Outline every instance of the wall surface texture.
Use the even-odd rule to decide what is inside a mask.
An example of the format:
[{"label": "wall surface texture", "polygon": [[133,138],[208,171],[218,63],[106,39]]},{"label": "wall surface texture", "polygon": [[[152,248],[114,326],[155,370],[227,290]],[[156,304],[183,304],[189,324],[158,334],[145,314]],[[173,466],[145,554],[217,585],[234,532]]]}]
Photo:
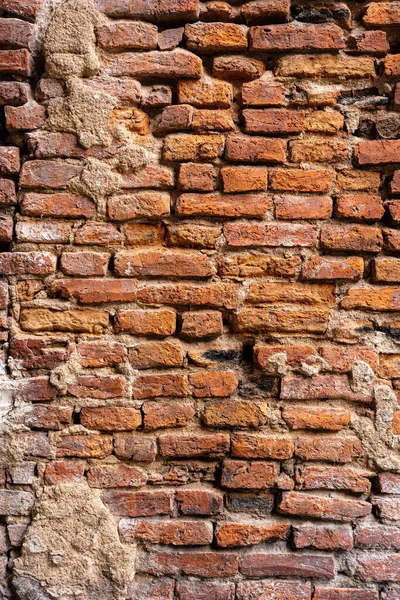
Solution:
[{"label": "wall surface texture", "polygon": [[0,598],[18,600],[400,600],[400,172],[400,22],[400,2],[355,2],[256,0],[248,3],[189,0],[0,0],[0,275],[0,421]]}]

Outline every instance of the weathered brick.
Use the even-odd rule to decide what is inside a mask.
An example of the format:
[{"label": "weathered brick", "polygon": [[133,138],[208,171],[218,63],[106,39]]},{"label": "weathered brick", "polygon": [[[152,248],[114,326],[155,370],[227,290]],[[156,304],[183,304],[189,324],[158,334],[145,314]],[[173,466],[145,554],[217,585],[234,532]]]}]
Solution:
[{"label": "weathered brick", "polygon": [[344,467],[309,465],[304,465],[298,469],[296,480],[300,487],[306,489],[342,489],[358,493],[369,493],[371,488],[368,478],[372,476],[372,472],[365,470],[359,470],[348,467]]},{"label": "weathered brick", "polygon": [[356,588],[327,588],[315,587],[314,600],[378,600],[377,591],[372,589]]},{"label": "weathered brick", "polygon": [[89,199],[83,196],[67,193],[46,194],[26,193],[23,198],[21,208],[23,214],[32,217],[52,217],[75,218],[89,218],[94,216],[96,212],[95,204]]},{"label": "weathered brick", "polygon": [[155,544],[179,546],[192,546],[209,544],[213,538],[213,530],[211,522],[203,521],[186,521],[182,520],[172,521],[157,521],[131,520],[125,519],[119,522],[119,531],[122,542],[131,543],[136,541]]},{"label": "weathered brick", "polygon": [[189,375],[189,382],[194,390],[192,392],[194,397],[202,398],[205,397],[221,397],[231,395],[236,389],[238,385],[238,379],[233,371],[216,371],[207,373],[203,372],[195,373]]},{"label": "weathered brick", "polygon": [[256,79],[261,76],[265,69],[264,63],[257,59],[244,56],[232,55],[228,55],[224,56],[216,56],[213,60],[212,69],[212,73],[214,77],[222,79],[247,81],[249,80]]},{"label": "weathered brick", "polygon": [[361,225],[346,225],[328,224],[322,226],[321,237],[321,243],[323,248],[333,250],[371,252],[375,253],[380,251],[383,244],[382,233],[378,228]]},{"label": "weathered brick", "polygon": [[307,308],[301,309],[294,307],[289,309],[259,308],[242,309],[235,314],[232,320],[232,325],[235,332],[282,332],[303,333],[307,332],[312,333],[324,333],[327,329],[329,313],[329,309],[325,307]]},{"label": "weathered brick", "polygon": [[268,276],[273,277],[292,277],[295,275],[297,268],[301,264],[301,260],[295,256],[287,258],[276,256],[257,254],[236,254],[227,255],[220,259],[218,269],[220,276],[225,277],[234,277],[234,278],[251,276],[256,277]]},{"label": "weathered brick", "polygon": [[162,337],[174,334],[176,326],[176,313],[169,309],[158,310],[158,311],[141,310],[119,312],[116,316],[115,327],[115,332],[129,332],[137,335],[160,336]]},{"label": "weathered brick", "polygon": [[279,437],[255,434],[247,433],[237,433],[232,435],[232,456],[243,458],[268,458],[282,460],[288,459],[293,456],[294,448],[294,442],[288,437]]},{"label": "weathered brick", "polygon": [[225,167],[221,169],[221,175],[223,183],[223,188],[225,192],[241,192],[263,190],[267,189],[267,169],[264,167],[246,167]]},{"label": "weathered brick", "polygon": [[173,403],[167,402],[165,403],[157,401],[155,402],[146,402],[142,407],[144,418],[143,420],[144,430],[153,430],[161,428],[182,427],[190,423],[195,413],[193,407],[189,404]]},{"label": "weathered brick", "polygon": [[256,0],[245,3],[242,7],[241,10],[243,16],[248,23],[255,23],[269,21],[267,22],[278,23],[288,21],[290,12],[290,3],[286,0],[279,0],[276,2],[271,2],[268,0]]},{"label": "weathered brick", "polygon": [[207,161],[214,160],[221,156],[224,148],[224,138],[220,135],[213,134],[205,135],[176,134],[168,136],[164,141],[163,152],[164,159],[167,161]]},{"label": "weathered brick", "polygon": [[21,311],[20,320],[20,325],[23,330],[35,332],[48,331],[59,331],[89,333],[101,333],[107,328],[109,320],[109,316],[106,312],[94,310],[89,310],[85,311],[75,310],[54,311],[50,309],[42,308],[26,308]]},{"label": "weathered brick", "polygon": [[311,247],[315,245],[317,240],[317,231],[315,227],[310,225],[296,224],[285,224],[273,223],[269,224],[247,223],[239,223],[237,224],[226,224],[223,229],[225,237],[229,246],[237,247],[256,246],[269,246],[273,247],[282,246],[287,247],[298,246]]},{"label": "weathered brick", "polygon": [[305,436],[297,439],[295,450],[295,455],[305,460],[323,460],[331,462],[347,463],[351,462],[353,458],[362,455],[362,447],[358,438],[353,438],[349,437],[339,438],[323,436],[315,437]]},{"label": "weathered brick", "polygon": [[288,169],[284,170],[274,170],[270,172],[270,185],[271,189],[279,191],[314,192],[328,192],[332,184],[333,174],[330,170],[317,170]]},{"label": "weathered brick", "polygon": [[177,49],[170,52],[152,51],[141,55],[141,60],[138,62],[136,53],[126,53],[111,55],[107,56],[104,60],[104,72],[114,77],[152,78],[163,79],[190,78],[200,78],[203,71],[201,60],[196,56],[190,52],[181,49]]},{"label": "weathered brick", "polygon": [[180,165],[179,178],[178,188],[184,191],[199,191],[206,192],[213,191],[214,187],[214,170],[213,165],[209,164],[188,163],[184,163]]},{"label": "weathered brick", "polygon": [[181,573],[190,576],[191,575],[204,578],[223,577],[228,577],[236,574],[238,570],[238,560],[236,555],[222,552],[218,553],[206,551],[198,552],[175,552],[157,552],[153,554],[139,556],[138,561],[138,567],[141,572],[156,574],[162,573],[168,575],[172,575]]},{"label": "weathered brick", "polygon": [[357,144],[354,151],[354,155],[359,165],[371,165],[390,164],[396,162],[396,155],[399,151],[400,147],[400,142],[396,140],[381,140],[377,141],[364,141]]},{"label": "weathered brick", "polygon": [[398,310],[398,288],[394,287],[376,287],[372,288],[350,288],[341,303],[341,307],[347,309],[359,308],[362,309],[376,311],[394,311]]},{"label": "weathered brick", "polygon": [[259,137],[240,136],[234,135],[228,137],[226,143],[225,156],[227,160],[237,162],[253,162],[257,163],[262,162],[279,163],[285,161],[285,151],[286,145],[284,141],[278,139]]},{"label": "weathered brick", "polygon": [[141,412],[137,409],[125,407],[100,407],[98,408],[82,408],[80,415],[80,420],[82,425],[89,429],[97,429],[103,431],[117,431],[136,430],[142,423]]},{"label": "weathered brick", "polygon": [[97,488],[139,487],[142,487],[147,482],[147,476],[143,470],[137,467],[120,464],[116,465],[92,466],[88,472],[88,483],[90,487]]},{"label": "weathered brick", "polygon": [[183,365],[184,355],[183,349],[179,343],[174,341],[153,341],[151,342],[143,342],[129,348],[128,355],[128,360],[133,367],[139,369],[144,369],[156,367],[179,367]]},{"label": "weathered brick", "polygon": [[80,483],[83,479],[85,468],[85,463],[82,461],[55,460],[47,464],[45,472],[45,480],[47,485],[57,485],[65,483]]},{"label": "weathered brick", "polygon": [[241,461],[228,459],[224,462],[221,477],[221,485],[226,488],[231,489],[250,489],[259,490],[268,488],[274,486],[279,474],[279,463],[262,461],[258,462]]},{"label": "weathered brick", "polygon": [[400,558],[398,554],[386,554],[380,556],[378,561],[374,555],[362,555],[358,556],[356,574],[361,580],[367,582],[380,582],[384,583],[391,582],[396,582],[400,581]]},{"label": "weathered brick", "polygon": [[265,403],[230,401],[219,401],[215,402],[208,402],[205,406],[202,417],[204,424],[209,427],[243,427],[258,428],[267,423],[267,407]]},{"label": "weathered brick", "polygon": [[207,278],[214,274],[212,263],[206,255],[199,252],[174,250],[165,250],[161,251],[153,250],[145,250],[143,251],[133,251],[117,253],[114,264],[114,270],[118,276],[141,277],[174,277],[182,279],[189,278]]},{"label": "weathered brick", "polygon": [[63,437],[57,442],[56,454],[57,458],[64,457],[93,458],[104,458],[111,455],[113,443],[112,442],[112,436],[91,434],[92,435],[71,435]]},{"label": "weathered brick", "polygon": [[[183,194],[178,197],[176,208],[176,215],[186,217],[201,216],[215,218],[225,217],[226,218],[235,218],[248,217],[263,218],[267,210],[271,208],[271,200],[266,194],[222,194],[218,192],[207,194]],[[251,187],[245,183],[241,183],[243,175],[239,175],[239,187],[247,188]]]},{"label": "weathered brick", "polygon": [[315,548],[319,550],[351,550],[353,547],[353,534],[350,526],[343,525],[319,525],[311,524],[302,524],[294,526],[293,535],[293,540],[296,548]]},{"label": "weathered brick", "polygon": [[335,25],[321,24],[316,26],[311,24],[304,24],[300,26],[289,24],[273,25],[253,27],[250,30],[250,39],[251,49],[256,50],[266,50],[271,52],[275,52],[293,50],[336,50],[343,49],[345,45],[342,29]]},{"label": "weathered brick", "polygon": [[5,206],[16,204],[17,200],[16,198],[15,185],[11,180],[4,179],[0,179],[0,205]]},{"label": "weathered brick", "polygon": [[227,523],[218,526],[215,534],[217,545],[223,547],[247,546],[285,538],[290,528],[290,524],[285,522],[281,523],[252,523]]},{"label": "weathered brick", "polygon": [[327,78],[350,79],[365,78],[367,79],[375,77],[375,68],[374,59],[370,57],[366,57],[338,56],[326,54],[312,55],[305,55],[298,54],[278,58],[275,74],[279,76],[288,77],[310,78],[317,77]]},{"label": "weathered brick", "polygon": [[123,50],[127,49],[144,50],[151,50],[157,48],[157,27],[148,23],[120,21],[122,22],[112,22],[102,25],[97,28],[97,39],[100,46],[107,50]]},{"label": "weathered brick", "polygon": [[333,306],[335,303],[333,286],[329,284],[302,284],[285,282],[275,283],[270,283],[256,282],[250,284],[247,293],[245,302],[248,304],[274,304],[284,302],[288,304],[290,303],[299,304]]},{"label": "weathered brick", "polygon": [[400,531],[396,526],[390,525],[375,525],[362,524],[355,531],[355,535],[354,539],[356,547],[367,548],[371,548],[393,549],[398,550],[400,546]]},{"label": "weathered brick", "polygon": [[26,77],[30,77],[32,73],[32,59],[28,50],[24,49],[19,49],[17,50],[0,50],[0,73]]},{"label": "weathered brick", "polygon": [[127,491],[121,491],[117,490],[108,492],[105,496],[106,502],[112,512],[120,516],[133,517],[164,515],[172,514],[172,501],[173,497],[171,493],[166,491],[143,491],[139,492]]},{"label": "weathered brick", "polygon": [[235,583],[218,581],[219,582],[211,582],[198,580],[196,581],[186,581],[182,580],[178,582],[177,590],[180,600],[190,600],[195,597],[198,600],[207,600],[211,597],[215,598],[215,600],[233,600],[235,596]]},{"label": "weathered brick", "polygon": [[124,221],[129,219],[142,218],[161,218],[170,214],[170,194],[163,192],[140,191],[136,193],[119,195],[109,198],[107,205],[108,209],[108,215],[111,220],[120,221]]},{"label": "weathered brick", "polygon": [[285,407],[282,413],[282,417],[291,429],[312,429],[334,431],[338,431],[342,429],[350,423],[351,412],[347,410],[309,407],[296,405],[292,407]]},{"label": "weathered brick", "polygon": [[213,456],[219,456],[225,454],[229,451],[230,440],[229,435],[220,433],[207,435],[209,434],[195,435],[197,434],[187,435],[183,434],[177,435],[170,435],[166,434],[159,437],[159,442],[160,452],[161,456],[180,457]]},{"label": "weathered brick", "polygon": [[248,109],[243,110],[243,115],[246,133],[271,134],[286,134],[301,133],[303,127],[304,117],[304,113],[282,109],[273,109],[269,108],[264,110]]},{"label": "weathered brick", "polygon": [[242,103],[247,106],[282,106],[286,104],[285,88],[283,84],[274,81],[265,77],[260,78],[248,83],[245,83],[242,87]]},{"label": "weathered brick", "polygon": [[337,259],[320,256],[314,256],[304,261],[302,269],[302,278],[309,280],[334,280],[338,279],[351,280],[356,280],[362,278],[364,270],[364,260],[360,257],[352,257]]},{"label": "weathered brick", "polygon": [[134,381],[132,391],[134,399],[143,399],[157,397],[166,397],[170,396],[175,397],[182,397],[188,394],[188,389],[187,376],[179,374],[156,374],[152,375],[139,375]]},{"label": "weathered brick", "polygon": [[114,452],[117,457],[121,459],[127,459],[138,462],[153,462],[156,455],[156,444],[154,438],[135,435],[131,433],[117,433],[114,437]]},{"label": "weathered brick", "polygon": [[223,497],[219,492],[210,490],[198,489],[200,490],[190,489],[186,490],[180,490],[176,492],[176,500],[178,504],[179,512],[185,515],[204,516],[219,514],[223,508]]},{"label": "weathered brick", "polygon": [[91,280],[83,279],[73,279],[71,280],[57,280],[51,287],[51,292],[59,296],[66,298],[76,298],[80,303],[85,304],[115,302],[123,302],[134,301],[136,297],[137,284],[132,281],[124,279],[118,280],[108,279],[95,279]]},{"label": "weathered brick", "polygon": [[35,503],[35,498],[32,493],[26,491],[2,489],[0,492],[0,516],[28,516]]},{"label": "weathered brick", "polygon": [[285,492],[279,505],[279,511],[286,515],[290,514],[299,516],[326,519],[327,520],[350,521],[355,518],[368,515],[371,511],[371,504],[365,501],[339,498],[318,496],[314,496],[300,492]]},{"label": "weathered brick", "polygon": [[[273,580],[268,579],[260,581],[240,581],[237,586],[237,600],[261,600],[266,597],[272,600],[310,600],[311,596],[311,584],[291,581]],[[259,4],[259,2],[253,2],[249,4]],[[271,5],[270,1],[264,4]]]},{"label": "weathered brick", "polygon": [[257,554],[249,554],[241,560],[240,570],[242,574],[252,577],[295,576],[305,578],[322,578],[333,579],[335,575],[335,565],[332,557],[320,555],[297,555],[295,561],[290,554],[272,554],[261,553]]},{"label": "weathered brick", "polygon": [[232,309],[236,308],[238,300],[238,286],[234,284],[218,283],[212,283],[200,286],[191,284],[178,284],[172,285],[167,284],[154,286],[147,285],[138,291],[138,300],[144,304],[151,305],[157,305],[162,304],[182,306],[211,306],[209,307]]},{"label": "weathered brick", "polygon": [[187,47],[191,50],[201,53],[206,53],[247,50],[248,45],[247,36],[247,28],[241,25],[230,23],[200,23],[190,24],[185,26],[185,34]]},{"label": "weathered brick", "polygon": [[198,108],[216,108],[221,109],[226,108],[230,108],[233,100],[233,90],[231,84],[217,80],[202,79],[197,81],[190,80],[178,82],[178,102],[181,104],[189,104]]},{"label": "weathered brick", "polygon": [[223,332],[223,327],[222,314],[218,311],[192,311],[183,313],[182,317],[181,336],[190,339],[200,339],[220,336]]}]

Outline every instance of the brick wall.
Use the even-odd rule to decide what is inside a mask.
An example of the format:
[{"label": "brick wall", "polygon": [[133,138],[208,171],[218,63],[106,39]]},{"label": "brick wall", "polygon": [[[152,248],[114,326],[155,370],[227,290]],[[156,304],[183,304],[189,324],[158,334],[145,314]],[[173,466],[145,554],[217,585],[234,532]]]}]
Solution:
[{"label": "brick wall", "polygon": [[[0,597],[20,599],[211,600],[400,600],[400,411],[400,229],[400,83],[400,2],[333,2],[273,0],[238,1],[154,0],[83,0],[0,0],[0,103],[2,110],[0,161],[0,322],[3,365],[0,380],[3,438],[0,501]],[[106,519],[110,525],[98,549],[92,536]],[[75,581],[70,561],[77,548],[83,569]],[[137,546],[136,561],[126,560],[122,577],[119,555]],[[95,526],[82,517],[93,498]],[[69,536],[68,552],[56,546]]]}]

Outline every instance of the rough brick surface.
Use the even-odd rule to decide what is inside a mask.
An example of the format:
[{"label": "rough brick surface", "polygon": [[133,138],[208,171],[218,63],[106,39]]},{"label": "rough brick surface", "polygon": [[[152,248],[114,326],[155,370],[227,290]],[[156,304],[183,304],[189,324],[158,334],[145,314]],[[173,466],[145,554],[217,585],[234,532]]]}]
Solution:
[{"label": "rough brick surface", "polygon": [[6,600],[61,599],[102,600],[396,600],[400,598],[400,181],[400,3],[380,0],[368,3],[271,0],[0,0],[0,212],[0,369],[2,441],[0,456],[0,596]]}]

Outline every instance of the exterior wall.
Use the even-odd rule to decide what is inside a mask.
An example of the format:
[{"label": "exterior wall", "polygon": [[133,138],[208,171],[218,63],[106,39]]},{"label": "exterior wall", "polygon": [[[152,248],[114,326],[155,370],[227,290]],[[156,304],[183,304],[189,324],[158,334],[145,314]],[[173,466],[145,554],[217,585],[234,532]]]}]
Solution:
[{"label": "exterior wall", "polygon": [[399,2],[307,2],[289,5],[288,0],[257,0],[248,3],[189,0],[0,0],[0,106],[5,107],[0,152],[0,340],[2,345],[0,385],[2,428],[0,511],[1,597],[23,600],[135,600],[400,600],[400,407],[400,229],[400,105]]}]

